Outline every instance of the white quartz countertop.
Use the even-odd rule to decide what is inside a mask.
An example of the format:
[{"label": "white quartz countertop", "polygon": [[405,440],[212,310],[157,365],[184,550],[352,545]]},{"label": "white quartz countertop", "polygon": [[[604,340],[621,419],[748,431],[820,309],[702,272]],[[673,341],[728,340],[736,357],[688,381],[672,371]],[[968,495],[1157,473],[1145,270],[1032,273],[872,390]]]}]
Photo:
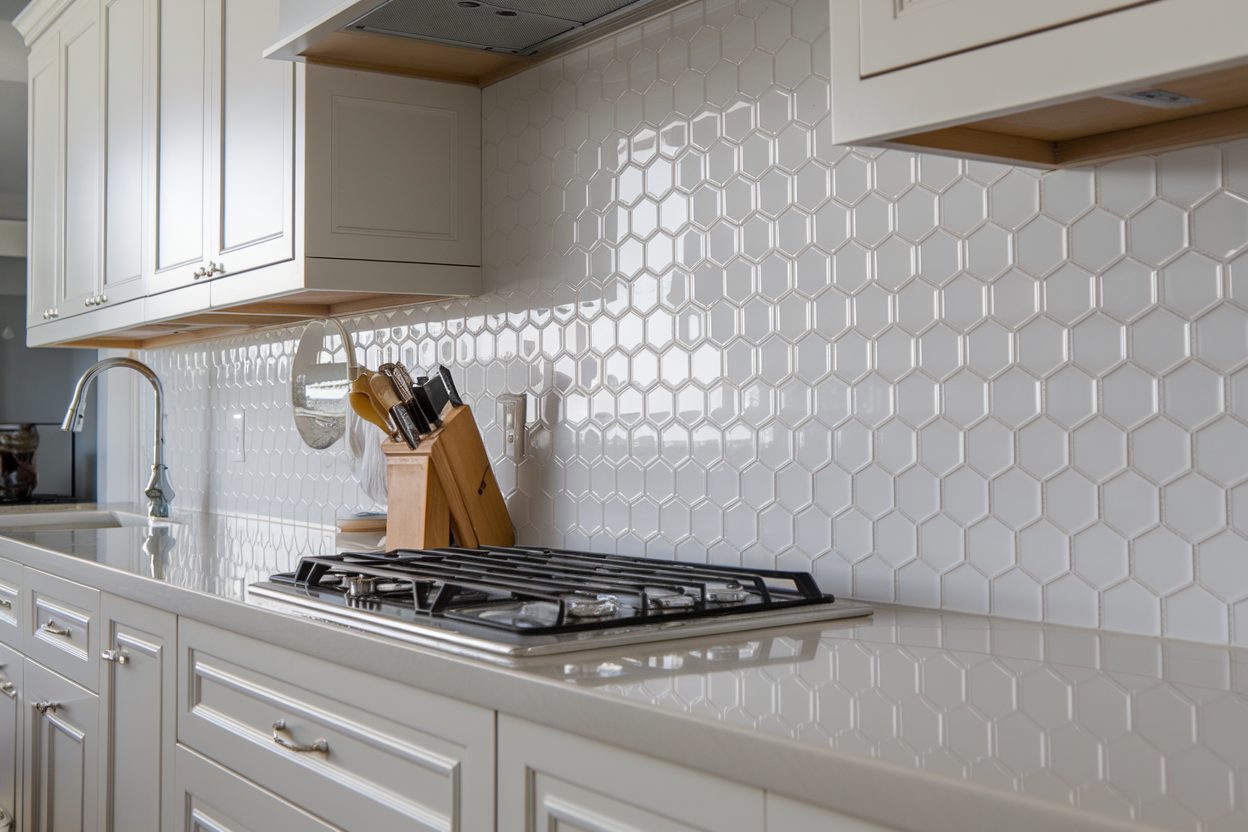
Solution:
[{"label": "white quartz countertop", "polygon": [[67,531],[4,531],[0,512],[0,555],[109,591],[396,680],[795,797],[898,829],[962,832],[973,829],[1060,830],[1160,829],[1223,832],[1248,830],[1248,650],[896,607],[879,607],[874,617],[544,659],[508,669],[252,607],[244,602],[245,585],[294,566],[300,555],[354,547],[322,528],[189,513],[155,537],[144,527]]}]

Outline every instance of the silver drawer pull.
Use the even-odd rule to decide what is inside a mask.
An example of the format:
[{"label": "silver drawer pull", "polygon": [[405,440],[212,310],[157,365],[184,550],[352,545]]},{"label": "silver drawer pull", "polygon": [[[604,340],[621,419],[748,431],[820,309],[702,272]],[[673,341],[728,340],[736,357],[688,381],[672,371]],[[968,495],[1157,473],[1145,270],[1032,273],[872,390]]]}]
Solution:
[{"label": "silver drawer pull", "polygon": [[[16,698],[16,687],[13,682],[6,680],[0,683],[0,693],[2,693],[10,698]],[[0,830],[4,827],[0,826]]]},{"label": "silver drawer pull", "polygon": [[101,658],[106,661],[113,662],[119,665],[124,665],[128,664],[130,660],[129,655],[122,650],[118,649],[116,650],[111,649],[102,651]]},{"label": "silver drawer pull", "polygon": [[41,715],[45,715],[49,713],[55,713],[61,707],[60,703],[48,701],[40,701],[33,704],[35,708]]},{"label": "silver drawer pull", "polygon": [[53,635],[65,637],[71,635],[71,630],[60,626],[53,620],[49,620],[39,627],[44,632]]},{"label": "silver drawer pull", "polygon": [[12,814],[7,810],[0,808],[0,832],[10,832],[13,828],[14,819]]},{"label": "silver drawer pull", "polygon": [[279,719],[272,724],[272,738],[275,743],[289,750],[299,753],[320,752],[328,754],[329,750],[328,742],[323,738],[319,738],[310,744],[297,743],[286,736],[289,732],[284,719]]},{"label": "silver drawer pull", "polygon": [[0,598],[0,608],[7,609],[12,609],[13,603],[10,599]]}]

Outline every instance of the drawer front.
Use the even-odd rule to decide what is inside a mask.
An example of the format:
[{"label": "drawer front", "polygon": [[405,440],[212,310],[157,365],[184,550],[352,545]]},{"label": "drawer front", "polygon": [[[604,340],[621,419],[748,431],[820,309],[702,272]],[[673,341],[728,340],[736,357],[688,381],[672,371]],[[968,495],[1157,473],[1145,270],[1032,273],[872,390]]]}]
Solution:
[{"label": "drawer front", "polygon": [[16,649],[21,649],[21,605],[23,574],[23,569],[21,565],[7,559],[0,558],[0,641]]},{"label": "drawer front", "polygon": [[98,690],[98,628],[100,596],[98,590],[68,581],[27,567],[24,574],[23,612],[24,616],[22,651],[28,656],[92,691]]},{"label": "drawer front", "polygon": [[1078,21],[1082,19],[1142,4],[1152,0],[1049,0],[1039,3],[1028,0],[860,0],[861,75],[865,77]]},{"label": "drawer front", "polygon": [[761,832],[765,828],[763,791],[505,715],[500,715],[498,729],[498,832],[571,832],[590,829],[594,832]]},{"label": "drawer front", "polygon": [[182,746],[178,746],[175,755],[178,814],[177,821],[168,829],[179,832],[267,832],[272,829],[287,832],[335,832],[334,828]]},{"label": "drawer front", "polygon": [[336,825],[375,832],[386,830],[474,830],[493,826],[494,713],[360,673],[195,622],[179,621],[180,672],[177,740]]}]

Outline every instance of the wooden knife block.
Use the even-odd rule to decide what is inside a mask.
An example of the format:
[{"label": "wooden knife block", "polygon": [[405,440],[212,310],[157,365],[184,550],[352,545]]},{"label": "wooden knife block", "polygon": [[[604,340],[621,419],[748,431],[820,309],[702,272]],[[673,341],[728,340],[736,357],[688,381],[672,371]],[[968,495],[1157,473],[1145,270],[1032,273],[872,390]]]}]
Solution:
[{"label": "wooden knife block", "polygon": [[470,407],[464,405],[453,408],[444,419],[442,427],[423,438],[414,450],[402,443],[388,440],[381,445],[387,460],[387,548],[392,549],[417,549],[450,546],[452,531],[456,545],[471,548],[482,546],[510,546],[514,544],[514,528]]}]

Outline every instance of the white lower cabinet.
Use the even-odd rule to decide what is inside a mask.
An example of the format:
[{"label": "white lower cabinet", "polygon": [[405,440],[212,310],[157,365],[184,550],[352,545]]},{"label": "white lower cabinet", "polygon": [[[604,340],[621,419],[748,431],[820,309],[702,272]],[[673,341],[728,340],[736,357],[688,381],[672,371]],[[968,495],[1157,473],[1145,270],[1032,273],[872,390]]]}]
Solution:
[{"label": "white lower cabinet", "polygon": [[27,832],[95,832],[99,827],[97,733],[99,710],[96,695],[27,658],[23,667],[24,700],[22,708],[24,744],[23,829]]},{"label": "white lower cabinet", "polygon": [[20,815],[21,774],[22,766],[22,705],[23,657],[13,649],[0,645],[0,832],[10,832],[16,828],[16,820]]},{"label": "white lower cabinet", "polygon": [[335,828],[201,756],[183,746],[177,746],[175,759],[176,777],[177,812],[168,832],[305,832],[338,832]]},{"label": "white lower cabinet", "polygon": [[561,832],[741,832],[759,832],[765,828],[763,791],[500,714],[498,728],[499,832],[526,832],[537,829]]},{"label": "white lower cabinet", "polygon": [[329,823],[354,832],[488,830],[494,825],[494,713],[196,622],[179,619],[178,741]]},{"label": "white lower cabinet", "polygon": [[107,594],[101,597],[100,618],[103,647],[100,665],[100,745],[99,788],[102,801],[102,832],[123,832],[160,829],[162,815],[172,810],[176,683],[176,616]]}]

